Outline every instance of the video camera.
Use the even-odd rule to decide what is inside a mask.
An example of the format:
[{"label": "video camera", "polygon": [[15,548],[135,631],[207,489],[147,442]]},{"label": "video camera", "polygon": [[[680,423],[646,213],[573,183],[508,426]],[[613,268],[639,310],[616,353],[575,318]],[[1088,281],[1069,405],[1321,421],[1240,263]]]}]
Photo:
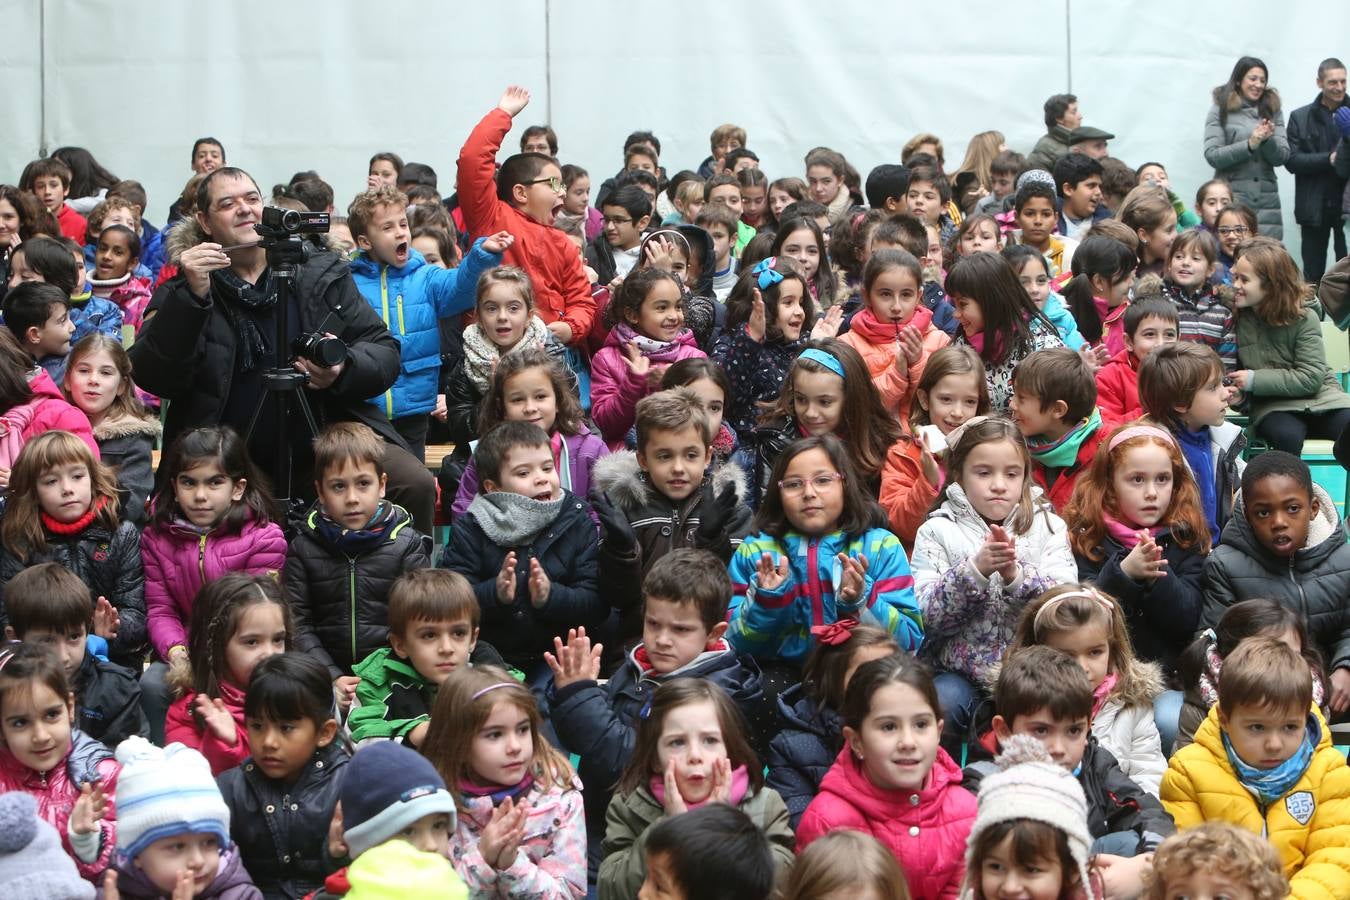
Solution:
[{"label": "video camera", "polygon": [[[288,278],[293,276],[296,267],[306,259],[306,241],[300,236],[328,232],[330,227],[330,214],[321,212],[301,211],[264,206],[261,221],[253,227],[260,237],[260,244],[266,252],[269,266]],[[320,331],[299,334],[289,346],[295,357],[307,359],[317,365],[329,367],[342,363],[347,357],[347,347],[339,338],[325,337]]]},{"label": "video camera", "polygon": [[261,237],[287,238],[293,235],[327,233],[330,227],[330,214],[321,212],[299,211],[269,206],[264,206],[260,223],[254,226]]}]

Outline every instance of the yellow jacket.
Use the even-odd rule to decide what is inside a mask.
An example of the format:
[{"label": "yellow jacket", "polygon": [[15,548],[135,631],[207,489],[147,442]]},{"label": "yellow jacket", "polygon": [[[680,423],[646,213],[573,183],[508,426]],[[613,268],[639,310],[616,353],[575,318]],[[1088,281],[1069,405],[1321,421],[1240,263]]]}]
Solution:
[{"label": "yellow jacket", "polygon": [[1321,727],[1321,738],[1305,773],[1290,791],[1263,811],[1257,798],[1239,782],[1223,746],[1216,705],[1195,734],[1194,743],[1175,752],[1161,783],[1161,801],[1180,831],[1213,820],[1224,821],[1268,838],[1280,855],[1292,888],[1290,896],[1299,900],[1342,900],[1350,896],[1350,770],[1344,757],[1331,745],[1328,727],[1315,707],[1312,711]]}]

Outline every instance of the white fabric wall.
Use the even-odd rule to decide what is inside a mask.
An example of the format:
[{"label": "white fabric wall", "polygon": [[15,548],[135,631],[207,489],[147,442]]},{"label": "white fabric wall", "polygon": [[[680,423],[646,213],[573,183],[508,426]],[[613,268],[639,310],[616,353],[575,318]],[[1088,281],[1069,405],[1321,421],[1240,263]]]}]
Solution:
[{"label": "white fabric wall", "polygon": [[[1106,0],[960,0],[951,3],[791,0],[689,0],[673,5],[614,0],[497,0],[493,3],[414,0],[313,3],[244,0],[222,3],[1,0],[0,181],[16,182],[26,161],[63,144],[86,146],[116,175],[141,179],[150,194],[150,220],[157,223],[189,174],[188,157],[193,138],[210,133],[225,142],[230,162],[248,168],[266,189],[300,169],[315,168],[335,186],[340,209],[361,189],[370,153],[387,149],[435,167],[448,194],[458,150],[467,132],[508,83],[522,83],[535,93],[521,126],[551,119],[561,141],[560,156],[605,178],[619,168],[622,137],[646,127],[661,136],[667,170],[694,167],[708,154],[707,134],[724,120],[742,124],[770,177],[801,173],[803,152],[819,143],[836,147],[865,174],[875,164],[897,160],[903,141],[921,129],[943,137],[949,168],[959,164],[970,135],[992,127],[1003,131],[1010,146],[1025,152],[1042,132],[1041,105],[1046,96],[1072,87],[1088,123],[1117,133],[1111,152],[1134,166],[1150,158],[1164,161],[1184,198],[1209,176],[1199,146],[1210,93],[1243,52],[1264,57],[1289,110],[1313,99],[1316,64],[1328,54],[1350,59],[1350,3],[1294,0],[1276,5],[1240,0],[1110,2]],[[1282,183],[1287,237],[1294,237],[1292,177]],[[40,7],[45,7],[45,40],[39,41]]]}]

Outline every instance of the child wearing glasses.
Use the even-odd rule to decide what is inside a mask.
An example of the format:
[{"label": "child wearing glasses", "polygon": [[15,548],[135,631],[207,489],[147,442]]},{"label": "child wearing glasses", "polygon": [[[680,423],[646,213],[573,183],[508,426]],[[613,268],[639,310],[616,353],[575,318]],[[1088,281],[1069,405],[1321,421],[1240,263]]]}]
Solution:
[{"label": "child wearing glasses", "polygon": [[607,285],[617,277],[627,276],[638,263],[642,236],[651,220],[652,203],[647,193],[637,185],[626,185],[606,198],[602,207],[602,233],[588,244],[585,253],[587,263],[597,272],[599,284]]}]

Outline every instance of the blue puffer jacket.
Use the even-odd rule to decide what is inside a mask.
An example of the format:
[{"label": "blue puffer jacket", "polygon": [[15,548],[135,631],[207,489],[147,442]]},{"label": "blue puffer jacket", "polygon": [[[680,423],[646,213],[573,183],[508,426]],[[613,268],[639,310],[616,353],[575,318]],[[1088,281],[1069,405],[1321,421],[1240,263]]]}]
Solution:
[{"label": "blue puffer jacket", "polygon": [[843,744],[843,721],[839,713],[818,704],[807,695],[804,685],[798,684],[790,687],[778,696],[777,700],[780,729],[770,742],[766,763],[768,770],[765,783],[781,796],[788,808],[790,824],[795,830],[806,808],[818,792],[825,774],[833,764]]},{"label": "blue puffer jacket", "polygon": [[483,251],[481,238],[457,269],[443,269],[427,264],[420,253],[411,249],[409,261],[400,269],[378,263],[362,251],[350,262],[351,273],[359,291],[381,317],[400,345],[401,361],[399,376],[389,390],[369,401],[383,409],[388,419],[429,412],[435,409],[440,361],[440,338],[438,321],[474,308],[477,282],[482,273],[500,264],[502,255]]}]

